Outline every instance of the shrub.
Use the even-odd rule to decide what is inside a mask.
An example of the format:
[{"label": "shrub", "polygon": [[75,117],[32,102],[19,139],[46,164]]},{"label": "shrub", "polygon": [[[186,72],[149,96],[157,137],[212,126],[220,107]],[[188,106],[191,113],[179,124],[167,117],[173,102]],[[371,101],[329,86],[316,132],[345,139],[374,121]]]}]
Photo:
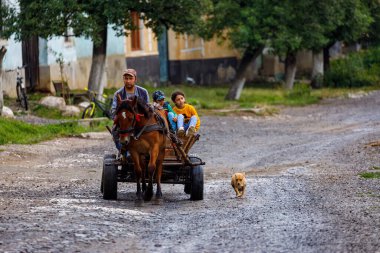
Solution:
[{"label": "shrub", "polygon": [[325,73],[324,80],[325,85],[329,87],[350,87],[348,88],[357,87],[370,86],[378,83],[380,79],[380,48],[375,48],[369,50],[350,54],[346,57],[332,61],[331,64],[330,69]]}]

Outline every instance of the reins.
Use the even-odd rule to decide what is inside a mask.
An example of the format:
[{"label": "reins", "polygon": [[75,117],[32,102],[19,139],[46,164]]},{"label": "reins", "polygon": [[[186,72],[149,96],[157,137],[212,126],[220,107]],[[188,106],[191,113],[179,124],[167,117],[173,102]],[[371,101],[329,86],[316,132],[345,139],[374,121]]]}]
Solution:
[{"label": "reins", "polygon": [[[150,108],[152,113],[146,114],[144,115],[150,115],[147,119],[147,123],[135,134],[136,130],[136,123],[141,120],[139,120],[142,115],[137,113],[136,112],[133,107],[125,107],[125,109],[129,110],[133,115],[133,120],[131,126],[127,129],[122,130],[118,130],[119,134],[127,134],[132,133],[131,136],[135,139],[133,140],[138,140],[144,132],[157,131],[161,131],[164,133],[163,134],[167,135],[168,131],[166,124],[164,123],[164,119],[156,112],[153,106],[149,106],[149,110]],[[150,120],[151,120],[153,116],[155,116],[157,120],[157,122],[153,124],[148,124]],[[118,110],[116,111],[119,111],[119,107]]]},{"label": "reins", "polygon": [[[153,112],[147,120],[147,122],[154,116],[156,117],[157,121],[157,123],[149,125],[147,124],[146,123],[143,127],[134,137],[135,140],[138,140],[142,134],[146,131],[148,132],[149,127],[151,128],[150,131],[156,131],[154,130],[161,131],[165,134],[167,133],[167,129],[163,119],[162,118],[155,110],[153,106],[149,107],[151,108]],[[160,122],[161,124],[158,123]]]}]

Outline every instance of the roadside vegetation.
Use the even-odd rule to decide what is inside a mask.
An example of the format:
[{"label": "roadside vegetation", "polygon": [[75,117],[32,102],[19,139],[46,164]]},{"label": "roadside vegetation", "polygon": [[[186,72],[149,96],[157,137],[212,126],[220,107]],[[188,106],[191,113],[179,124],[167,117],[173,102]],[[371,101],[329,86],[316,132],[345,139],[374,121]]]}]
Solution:
[{"label": "roadside vegetation", "polygon": [[105,126],[110,122],[100,122],[95,125],[87,126],[80,125],[78,122],[64,122],[56,124],[39,125],[35,125],[12,119],[9,119],[0,117],[0,145],[9,144],[30,144],[39,142],[59,137],[76,136],[81,134],[81,133],[93,131],[102,131],[106,129]]},{"label": "roadside vegetation", "polygon": [[[279,86],[274,86],[246,87],[243,91],[240,99],[236,101],[226,101],[224,98],[228,91],[228,87],[206,87],[185,85],[160,87],[159,89],[164,91],[166,95],[166,100],[172,103],[169,95],[176,90],[182,90],[186,95],[187,101],[198,109],[200,116],[212,114],[225,115],[230,113],[221,113],[217,110],[226,109],[231,113],[235,113],[240,110],[246,108],[264,108],[264,111],[246,111],[246,113],[252,113],[256,115],[271,115],[277,112],[276,105],[297,106],[301,106],[316,103],[322,99],[338,97],[346,97],[352,93],[366,92],[380,88],[378,85],[350,88],[325,88],[314,90],[307,84],[297,84],[293,90],[289,91],[285,91]],[[41,94],[31,95],[31,108],[29,114],[40,117],[59,120],[63,122],[70,121],[65,123],[42,125],[34,125],[15,120],[0,118],[0,145],[11,143],[26,144],[35,143],[57,137],[70,136],[74,136],[84,132],[95,131],[106,131],[105,125],[112,125],[112,121],[107,121],[96,123],[90,126],[81,126],[76,120],[77,118],[62,116],[61,111],[38,105],[37,101],[41,98]],[[104,92],[112,96],[115,89],[108,89]],[[147,87],[150,94],[156,89],[152,87]],[[26,112],[19,111],[14,113],[17,115],[22,115]],[[12,99],[6,99],[5,104],[11,103]]]},{"label": "roadside vegetation", "polygon": [[[148,89],[149,94],[158,89],[164,91],[167,100],[173,105],[170,97],[173,91],[182,90],[186,95],[187,102],[195,106],[201,116],[213,114],[222,115],[241,113],[248,113],[260,116],[265,115],[272,115],[278,112],[277,106],[303,106],[316,103],[323,99],[349,96],[356,93],[364,93],[380,89],[380,48],[373,48],[362,52],[350,54],[346,57],[331,62],[331,66],[324,79],[324,86],[319,89],[312,89],[309,83],[297,82],[292,90],[283,89],[281,82],[275,83],[258,82],[247,84],[238,100],[224,100],[229,91],[229,85],[215,87],[194,85],[171,85],[155,88],[150,85],[140,84]],[[28,94],[30,105],[29,113],[15,110],[16,116],[33,115],[38,117],[57,120],[57,124],[41,125],[34,125],[14,120],[0,118],[0,145],[12,143],[28,144],[63,136],[71,136],[90,131],[106,131],[105,125],[112,126],[112,121],[106,121],[94,123],[89,126],[83,126],[76,120],[80,117],[66,117],[57,109],[52,109],[38,104],[39,99],[48,94],[38,93]],[[17,101],[13,98],[5,98],[5,106],[17,107]],[[104,94],[111,98],[116,90],[116,88],[105,89]],[[371,172],[362,177],[379,177],[380,172]],[[96,117],[102,117],[102,112],[98,111]]]},{"label": "roadside vegetation", "polygon": [[378,166],[373,166],[371,169],[371,171],[364,172],[360,173],[360,175],[362,178],[369,179],[380,179],[380,167]]}]

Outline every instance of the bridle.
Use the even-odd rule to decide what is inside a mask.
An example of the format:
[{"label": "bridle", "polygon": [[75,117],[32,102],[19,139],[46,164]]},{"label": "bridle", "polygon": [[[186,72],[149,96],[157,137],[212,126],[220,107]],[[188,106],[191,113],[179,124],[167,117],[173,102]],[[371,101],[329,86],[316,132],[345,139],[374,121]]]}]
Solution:
[{"label": "bridle", "polygon": [[133,113],[133,118],[131,126],[129,128],[121,130],[119,128],[118,133],[121,134],[129,134],[134,132],[136,123],[137,119],[136,121],[136,116],[135,112],[131,112]]},{"label": "bridle", "polygon": [[[149,115],[147,119],[146,124],[141,127],[141,130],[140,128],[136,129],[136,124],[140,121],[140,117],[145,115],[144,114],[140,114],[136,112],[135,108],[132,106],[128,106],[130,107],[123,108],[133,114],[133,117],[131,125],[126,129],[120,130],[119,128],[118,133],[121,134],[128,134],[136,140],[138,140],[142,134],[146,131],[157,131],[157,130],[165,132],[163,133],[167,133],[163,127],[158,122],[154,124],[148,124],[148,123],[154,115],[160,117],[155,111],[153,107],[154,106],[150,106],[150,110],[152,110],[152,113],[148,114]],[[122,109],[122,108],[118,109],[116,110],[118,111]]]},{"label": "bridle", "polygon": [[[129,128],[121,130],[119,128],[118,133],[121,134],[130,134],[135,140],[139,140],[138,139],[145,130],[147,126],[148,125],[144,125],[140,131],[136,134],[135,135],[136,128],[136,124],[140,121],[140,117],[145,115],[137,113],[136,113],[134,109],[132,107],[131,110],[125,109],[127,110],[133,114],[133,117],[131,125]],[[149,120],[151,117],[148,118],[148,119]]]}]

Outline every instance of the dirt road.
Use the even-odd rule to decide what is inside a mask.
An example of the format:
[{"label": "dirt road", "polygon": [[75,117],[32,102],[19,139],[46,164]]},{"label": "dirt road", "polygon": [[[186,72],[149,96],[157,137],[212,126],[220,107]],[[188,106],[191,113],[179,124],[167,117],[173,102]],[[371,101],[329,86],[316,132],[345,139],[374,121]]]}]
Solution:
[{"label": "dirt road", "polygon": [[[380,252],[380,179],[363,179],[357,175],[380,165],[380,147],[365,145],[370,142],[380,140],[380,92],[374,92],[368,95],[354,98],[325,101],[321,104],[300,108],[281,108],[279,115],[265,118],[252,116],[226,117],[202,116],[201,139],[191,151],[205,160],[205,197],[203,201],[191,202],[183,191],[183,186],[163,185],[163,204],[159,206],[146,203],[141,207],[134,204],[135,184],[119,184],[119,201],[104,201],[99,190],[103,154],[114,152],[109,133],[92,134],[91,138],[64,138],[33,145],[0,145],[0,252],[342,252]],[[229,181],[233,171],[246,171],[248,182],[247,196],[242,199],[236,199]]]}]

